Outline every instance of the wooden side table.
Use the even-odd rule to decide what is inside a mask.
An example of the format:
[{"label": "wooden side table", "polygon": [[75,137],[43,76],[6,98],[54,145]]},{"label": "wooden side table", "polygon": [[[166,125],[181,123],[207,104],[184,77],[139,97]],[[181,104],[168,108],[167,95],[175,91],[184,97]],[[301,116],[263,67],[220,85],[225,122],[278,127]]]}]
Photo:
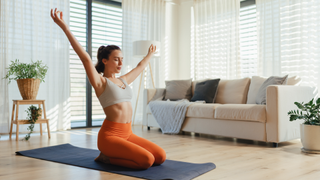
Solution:
[{"label": "wooden side table", "polygon": [[[44,117],[45,118],[42,118],[42,114],[36,122],[36,124],[40,124],[40,133],[42,137],[42,123],[46,123],[47,125],[48,134],[48,138],[50,138],[49,119],[47,119],[46,115],[45,104],[45,100],[13,100],[13,105],[11,122],[10,135],[10,140],[12,135],[13,124],[16,124],[16,141],[18,141],[19,129],[19,125],[24,124],[30,124],[29,121],[30,120],[20,120],[18,119],[19,105],[38,104],[39,109],[40,107],[41,103],[42,105],[42,110]],[[15,108],[16,106],[16,115],[14,119]]]}]

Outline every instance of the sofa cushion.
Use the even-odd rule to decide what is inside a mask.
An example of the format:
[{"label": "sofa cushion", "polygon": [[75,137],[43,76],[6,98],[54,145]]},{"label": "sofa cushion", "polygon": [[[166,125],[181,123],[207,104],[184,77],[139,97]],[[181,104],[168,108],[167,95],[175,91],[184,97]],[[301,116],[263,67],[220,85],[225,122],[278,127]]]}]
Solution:
[{"label": "sofa cushion", "polygon": [[190,100],[192,96],[191,86],[192,80],[193,79],[189,79],[185,80],[177,80],[165,81],[166,86],[165,89],[165,101],[166,99],[175,100],[186,99]]},{"label": "sofa cushion", "polygon": [[287,85],[288,75],[287,75],[283,77],[272,76],[270,77],[265,81],[264,82],[259,89],[256,96],[256,104],[266,104],[266,95],[267,87],[271,85]]},{"label": "sofa cushion", "polygon": [[213,116],[217,119],[221,119],[245,121],[247,121],[266,122],[266,105],[240,104],[226,104],[216,107],[215,112],[215,116]]},{"label": "sofa cushion", "polygon": [[190,117],[205,118],[214,118],[214,114],[215,110],[218,106],[221,106],[221,104],[207,103],[193,103],[193,104],[189,106],[186,113],[186,117]]},{"label": "sofa cushion", "polygon": [[246,103],[248,91],[250,83],[250,78],[242,78],[244,79],[226,80],[220,80],[216,97],[215,103],[226,104],[244,104]]},{"label": "sofa cushion", "polygon": [[211,79],[213,80],[209,80],[197,83],[196,86],[193,97],[192,96],[191,101],[199,101],[203,100],[207,103],[212,103],[214,102],[217,90],[217,89],[220,79]]},{"label": "sofa cushion", "polygon": [[[256,97],[259,90],[261,86],[267,79],[267,77],[256,76],[252,76],[251,82],[249,87],[247,99],[247,104],[256,104]],[[298,76],[288,77],[287,85],[299,85],[301,82],[301,78]]]}]

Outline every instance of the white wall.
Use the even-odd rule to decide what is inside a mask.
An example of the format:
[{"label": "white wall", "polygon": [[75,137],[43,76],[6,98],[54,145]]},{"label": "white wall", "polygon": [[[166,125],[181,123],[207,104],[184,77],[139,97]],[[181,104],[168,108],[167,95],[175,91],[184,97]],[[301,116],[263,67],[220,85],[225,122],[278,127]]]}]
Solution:
[{"label": "white wall", "polygon": [[166,46],[165,51],[165,55],[166,53],[164,60],[165,60],[166,68],[165,78],[166,80],[179,79],[179,65],[178,67],[179,59],[179,7],[179,1],[177,0],[167,0],[166,3],[166,17],[165,22],[166,30],[165,35],[166,33],[165,42]]},{"label": "white wall", "polygon": [[193,0],[180,0],[179,11],[179,27],[178,32],[179,30],[179,38],[178,42],[179,46],[179,54],[178,69],[179,79],[187,79],[191,77],[191,71],[190,73],[191,67],[190,68],[191,62],[191,8],[193,5]]},{"label": "white wall", "polygon": [[168,36],[168,42],[169,46],[167,59],[168,63],[168,77],[166,77],[167,80],[176,79],[187,79],[191,77],[190,69],[191,59],[191,8],[193,4],[193,0],[167,0],[166,5],[166,33]]}]

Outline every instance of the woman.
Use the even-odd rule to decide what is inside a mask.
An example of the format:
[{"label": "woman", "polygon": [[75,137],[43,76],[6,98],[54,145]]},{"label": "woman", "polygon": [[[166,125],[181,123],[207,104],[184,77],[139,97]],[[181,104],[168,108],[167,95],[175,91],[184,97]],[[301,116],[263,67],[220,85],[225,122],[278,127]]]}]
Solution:
[{"label": "woman", "polygon": [[[93,87],[98,98],[108,119],[105,119],[98,134],[98,148],[101,152],[99,156],[94,160],[103,162],[135,169],[146,169],[153,165],[160,165],[165,161],[166,157],[165,151],[157,145],[132,133],[131,127],[132,109],[131,103],[132,93],[129,84],[135,80],[148,64],[150,59],[156,51],[156,47],[152,45],[149,48],[147,56],[132,70],[119,78],[115,78],[115,74],[120,72],[122,65],[123,58],[122,53],[119,47],[112,45],[99,47],[97,56],[98,61],[95,67],[94,67],[88,54],[76,39],[63,19],[63,12],[51,9],[51,16],[55,23],[63,30],[75,51],[81,60],[83,64],[90,83]],[[104,76],[100,76],[102,72]]]}]

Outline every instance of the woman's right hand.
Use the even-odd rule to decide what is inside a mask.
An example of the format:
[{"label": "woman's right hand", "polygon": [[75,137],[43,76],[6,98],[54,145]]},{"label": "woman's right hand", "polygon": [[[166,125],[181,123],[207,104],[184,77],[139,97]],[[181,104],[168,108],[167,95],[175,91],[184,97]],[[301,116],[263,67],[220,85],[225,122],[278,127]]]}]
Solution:
[{"label": "woman's right hand", "polygon": [[[51,16],[53,20],[59,27],[63,29],[67,27],[67,25],[63,19],[63,15],[62,11],[57,11],[57,9],[56,7],[53,13],[53,9],[51,9]],[[60,18],[59,16],[60,13]]]},{"label": "woman's right hand", "polygon": [[148,50],[148,55],[152,55],[156,53],[156,46],[155,46],[152,44],[151,44]]}]

